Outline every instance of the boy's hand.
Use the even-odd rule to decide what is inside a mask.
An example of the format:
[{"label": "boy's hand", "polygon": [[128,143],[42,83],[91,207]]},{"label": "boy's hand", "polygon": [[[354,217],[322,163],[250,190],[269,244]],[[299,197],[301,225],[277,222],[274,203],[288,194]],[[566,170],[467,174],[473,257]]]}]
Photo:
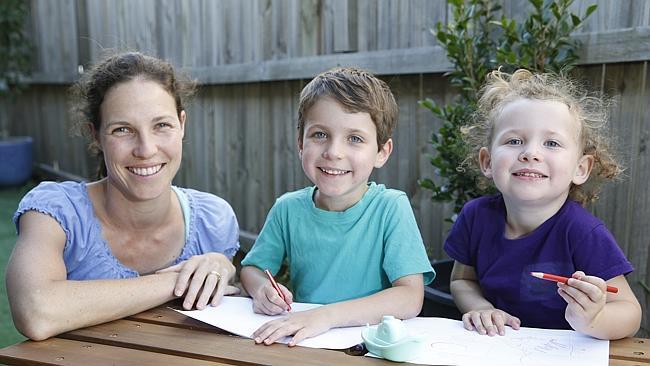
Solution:
[{"label": "boy's hand", "polygon": [[278,283],[279,288],[283,292],[286,302],[282,298],[275,289],[270,282],[268,282],[258,288],[257,292],[251,295],[253,299],[253,312],[268,315],[278,315],[288,310],[288,306],[293,302],[293,295],[283,284]]},{"label": "boy's hand", "polygon": [[264,343],[266,346],[272,344],[284,337],[294,335],[288,344],[291,348],[296,345],[306,338],[313,337],[328,331],[331,327],[323,307],[301,312],[290,313],[285,317],[268,322],[263,325],[252,334],[254,340],[257,344]]},{"label": "boy's hand", "polygon": [[476,330],[479,334],[492,336],[497,335],[505,335],[505,324],[516,330],[518,330],[520,326],[520,319],[511,315],[504,311],[497,309],[489,309],[485,310],[469,311],[462,316],[463,325],[468,331]]},{"label": "boy's hand", "polygon": [[565,311],[565,317],[573,329],[583,332],[590,327],[604,308],[607,297],[606,290],[607,286],[604,280],[598,277],[592,276],[586,276],[584,272],[580,271],[576,271],[568,281],[567,284],[558,283],[558,293],[568,304]]}]

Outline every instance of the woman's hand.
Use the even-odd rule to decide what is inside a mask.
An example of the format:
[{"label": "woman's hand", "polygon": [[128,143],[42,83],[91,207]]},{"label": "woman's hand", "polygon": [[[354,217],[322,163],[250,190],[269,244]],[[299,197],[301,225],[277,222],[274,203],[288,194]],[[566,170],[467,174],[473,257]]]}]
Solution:
[{"label": "woman's hand", "polygon": [[482,310],[470,311],[462,315],[463,326],[468,330],[476,330],[479,334],[493,336],[497,334],[500,335],[505,335],[505,324],[516,330],[520,328],[520,319],[507,313],[505,311],[497,309],[489,309],[487,310]]},{"label": "woman's hand", "polygon": [[253,339],[257,344],[264,343],[266,346],[272,344],[284,337],[294,335],[288,344],[291,348],[296,345],[306,338],[313,337],[328,331],[331,327],[327,313],[326,306],[320,308],[294,313],[290,313],[285,317],[268,322],[263,325],[253,333]]},{"label": "woman's hand", "polygon": [[158,271],[155,273],[174,272],[179,273],[174,290],[174,295],[178,297],[185,295],[183,303],[183,309],[190,310],[195,305],[197,309],[201,309],[205,308],[209,301],[212,306],[218,305],[224,295],[229,295],[238,294],[240,290],[236,287],[228,285],[234,276],[236,269],[229,259],[221,253],[208,253],[201,255],[197,255],[177,264]]},{"label": "woman's hand", "polygon": [[607,285],[603,279],[593,276],[586,276],[584,272],[580,271],[576,271],[568,281],[567,284],[558,283],[558,293],[567,303],[565,314],[565,318],[574,329],[580,331],[585,332],[597,318],[604,308],[606,303],[607,295],[606,291]]}]

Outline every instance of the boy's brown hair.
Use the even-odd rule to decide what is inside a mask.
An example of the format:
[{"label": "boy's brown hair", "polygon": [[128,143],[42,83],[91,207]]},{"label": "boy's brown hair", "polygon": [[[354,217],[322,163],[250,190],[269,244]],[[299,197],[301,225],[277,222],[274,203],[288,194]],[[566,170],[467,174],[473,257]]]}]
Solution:
[{"label": "boy's brown hair", "polygon": [[[567,77],[548,73],[534,74],[524,69],[520,69],[511,74],[497,70],[490,73],[480,92],[480,96],[472,125],[461,130],[471,148],[465,164],[478,168],[478,154],[481,147],[491,147],[494,125],[506,104],[521,98],[554,101],[566,104],[580,127],[579,143],[583,154],[593,156],[594,162],[590,178],[584,185],[572,185],[568,196],[583,205],[597,199],[603,181],[615,179],[623,170],[612,151],[610,139],[606,128],[609,116],[610,100],[604,96],[590,93],[575,81]],[[480,184],[485,187],[487,182],[483,180]]]},{"label": "boy's brown hair", "polygon": [[318,75],[305,86],[300,94],[298,116],[298,141],[302,147],[306,115],[311,107],[320,99],[324,97],[329,97],[337,101],[346,111],[351,113],[364,112],[368,113],[376,127],[377,133],[377,142],[379,149],[390,139],[397,120],[398,107],[393,95],[386,83],[364,70],[348,67],[331,69]]}]

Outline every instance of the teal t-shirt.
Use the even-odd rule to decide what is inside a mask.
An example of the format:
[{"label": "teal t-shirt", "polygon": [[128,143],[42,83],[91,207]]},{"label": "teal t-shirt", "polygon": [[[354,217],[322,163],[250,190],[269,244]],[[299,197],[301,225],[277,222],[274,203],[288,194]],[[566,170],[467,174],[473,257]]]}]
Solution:
[{"label": "teal t-shirt", "polygon": [[288,262],[295,301],[325,304],[368,296],[391,286],[392,282],[406,275],[423,273],[425,285],[433,281],[435,274],[428,259],[418,227],[406,193],[369,182],[369,189],[358,203],[343,212],[333,212],[317,208],[312,200],[316,187],[308,187],[298,191],[288,193],[278,198],[268,215],[264,226],[251,250],[242,261],[242,265],[255,266],[262,270],[267,269],[276,274],[286,256]]}]

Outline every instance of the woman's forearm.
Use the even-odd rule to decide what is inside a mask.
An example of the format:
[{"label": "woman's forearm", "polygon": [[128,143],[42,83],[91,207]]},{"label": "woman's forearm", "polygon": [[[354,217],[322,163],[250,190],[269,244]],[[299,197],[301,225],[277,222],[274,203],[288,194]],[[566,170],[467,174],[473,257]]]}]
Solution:
[{"label": "woman's forearm", "polygon": [[55,280],[37,284],[30,284],[17,290],[8,280],[8,288],[11,310],[16,328],[23,334],[33,340],[42,340],[67,331],[122,318],[146,310],[174,299],[173,290],[178,273],[164,273],[129,279],[76,281],[64,280]]}]

